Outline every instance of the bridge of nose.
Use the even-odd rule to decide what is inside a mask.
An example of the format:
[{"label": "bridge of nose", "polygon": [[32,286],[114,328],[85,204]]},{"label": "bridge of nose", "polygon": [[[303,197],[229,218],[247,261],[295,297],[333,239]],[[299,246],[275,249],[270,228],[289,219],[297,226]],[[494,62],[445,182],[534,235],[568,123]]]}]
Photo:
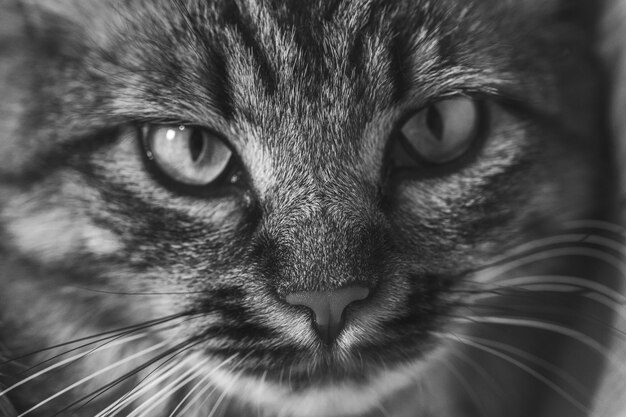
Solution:
[{"label": "bridge of nose", "polygon": [[314,312],[315,318],[315,322],[322,337],[327,344],[331,342],[338,335],[341,330],[342,324],[342,314],[346,307],[353,302],[365,299],[369,294],[369,289],[363,286],[351,286],[322,292],[302,292],[290,294],[285,298],[288,304],[306,306]]}]

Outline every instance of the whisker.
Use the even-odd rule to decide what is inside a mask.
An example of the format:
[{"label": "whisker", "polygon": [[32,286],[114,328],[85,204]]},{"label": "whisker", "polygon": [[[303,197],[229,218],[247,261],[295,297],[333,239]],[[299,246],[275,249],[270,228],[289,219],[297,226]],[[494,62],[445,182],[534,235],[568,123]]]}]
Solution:
[{"label": "whisker", "polygon": [[598,245],[612,250],[619,254],[623,253],[626,246],[625,244],[619,241],[609,238],[602,236],[591,234],[584,241],[585,243],[589,243]]},{"label": "whisker", "polygon": [[507,273],[520,267],[535,262],[562,257],[570,256],[587,257],[605,262],[613,267],[620,272],[626,269],[626,263],[618,257],[596,249],[581,247],[567,247],[563,248],[551,249],[525,256],[516,260],[507,262],[503,265],[489,267],[476,274],[473,282],[480,283],[489,284],[500,276],[504,276]]},{"label": "whisker", "polygon": [[440,336],[459,341],[461,343],[492,355],[514,365],[538,380],[560,395],[582,412],[587,415],[589,411],[588,407],[581,403],[551,380],[544,375],[512,357],[497,350],[470,340],[463,336],[447,334],[440,334]]},{"label": "whisker", "polygon": [[519,277],[500,281],[496,284],[490,284],[482,295],[481,291],[477,290],[471,294],[469,300],[463,301],[469,305],[478,301],[502,296],[505,294],[508,296],[515,295],[515,292],[522,290],[532,294],[539,292],[548,293],[552,292],[557,293],[575,293],[580,296],[594,301],[602,305],[621,317],[626,320],[626,310],[623,309],[626,304],[626,297],[622,296],[619,292],[605,285],[583,278],[567,276],[547,275],[543,276],[537,275],[538,276]]},{"label": "whisker", "polygon": [[22,417],[34,411],[58,397],[75,388],[102,374],[118,367],[130,361],[166,346],[166,342],[162,342],[138,352],[115,363],[99,370],[86,377],[85,377],[52,395],[30,408],[17,417]]},{"label": "whisker", "polygon": [[529,362],[539,366],[556,375],[565,382],[580,395],[591,394],[588,389],[583,386],[580,381],[576,380],[573,376],[547,361],[513,346],[476,336],[463,335],[463,337],[486,346],[494,348],[507,353],[513,354]]},{"label": "whisker", "polygon": [[[121,408],[125,407],[125,406],[143,393],[145,387],[141,386],[142,381],[130,390],[130,391],[98,413],[95,417],[100,417],[107,416]],[[153,371],[151,371],[147,378],[151,376],[155,372],[159,371],[159,376],[157,377],[155,382],[159,382],[163,379],[167,378],[170,374],[174,372],[177,365],[177,363],[172,361],[170,357],[170,359]]]},{"label": "whisker", "polygon": [[[157,332],[162,332],[179,327],[182,322],[176,323],[168,323],[172,320],[168,320],[170,321],[163,323],[159,323],[153,326],[150,326],[150,330],[142,334],[147,335]],[[124,332],[120,335],[115,335],[98,341],[95,343],[105,340],[110,340],[96,347],[91,349],[88,353],[92,352],[109,343],[119,338],[129,334],[135,333],[138,330]],[[88,344],[74,348],[41,362],[31,368],[31,369],[41,365],[71,352],[90,345],[94,343],[90,343]],[[164,327],[157,327],[163,324],[169,324]],[[193,317],[185,317],[185,321]]]},{"label": "whisker", "polygon": [[[194,395],[191,398],[187,403],[183,409],[178,412],[177,416],[185,416],[188,411],[196,404],[200,410],[209,399],[212,394],[217,390],[217,386],[211,385],[207,378],[205,380],[205,384],[203,388]],[[204,396],[204,399],[198,406],[197,401]]]},{"label": "whisker", "polygon": [[[559,317],[568,320],[573,316],[579,317],[583,321],[591,323],[595,326],[600,328],[604,328],[614,336],[626,341],[626,331],[617,327],[603,316],[598,316],[592,312],[587,312],[576,310],[564,310],[553,304],[533,305],[533,312],[536,314],[548,314],[554,318]],[[461,311],[466,310],[470,312],[474,317],[487,317],[495,315],[500,316],[516,316],[520,314],[520,306],[483,304],[477,303],[481,298],[490,299],[496,296],[489,295],[484,297],[474,297],[468,300],[461,302],[456,302],[453,306]],[[574,296],[587,298],[602,305],[621,317],[626,317],[626,311],[622,309],[622,305],[616,304],[600,295],[592,293],[580,293],[576,292]],[[505,293],[499,294],[500,297],[517,298],[521,301],[525,299],[535,300],[537,291],[529,289],[510,289]],[[447,317],[453,320],[469,320],[478,324],[479,322],[469,317],[465,314],[453,313],[446,313]],[[562,296],[563,291],[551,291],[555,293],[554,297]],[[489,315],[478,313],[482,310]],[[520,319],[523,317],[515,317],[514,318]]]},{"label": "whisker", "polygon": [[502,384],[498,384],[494,377],[487,372],[484,367],[480,365],[477,361],[471,358],[470,356],[459,351],[451,350],[450,353],[458,358],[464,362],[478,373],[483,380],[485,380],[490,387],[493,393],[494,392],[498,391],[499,395],[501,399],[506,395],[503,389]]},{"label": "whisker", "polygon": [[554,235],[537,239],[520,244],[516,246],[503,255],[496,256],[490,265],[494,266],[505,263],[515,258],[523,257],[538,251],[543,251],[552,246],[557,246],[579,244],[593,244],[613,250],[617,253],[623,253],[626,245],[619,240],[600,236],[594,233],[570,232],[558,235]]},{"label": "whisker", "polygon": [[191,313],[186,312],[182,313],[179,313],[157,319],[150,320],[145,322],[112,330],[108,330],[103,332],[88,336],[79,338],[58,344],[53,345],[27,353],[23,355],[9,359],[0,363],[0,367],[13,362],[17,362],[28,357],[33,356],[48,351],[91,340],[93,341],[74,348],[52,358],[53,359],[62,355],[99,342],[104,341],[119,335],[124,335],[124,332],[132,332],[145,329],[159,324],[174,320],[181,317],[194,315]]},{"label": "whisker", "polygon": [[180,401],[176,405],[167,417],[175,417],[177,412],[185,405],[187,404],[186,402],[193,394],[195,392],[201,387],[205,384],[209,377],[205,376],[196,381],[190,389],[188,389],[186,393]]},{"label": "whisker", "polygon": [[[208,381],[208,377],[205,380],[205,385],[202,389],[192,396],[190,401],[188,401],[184,408],[178,412],[177,416],[185,416],[188,411],[195,405],[198,405],[198,409],[203,409],[205,402],[209,400],[210,396],[217,390],[217,386],[212,386]],[[204,399],[199,405],[195,403],[204,396]]]},{"label": "whisker", "polygon": [[[181,388],[197,377],[198,369],[199,367],[209,362],[205,359],[196,367],[192,367],[188,369],[179,376],[175,378],[154,394],[142,403],[142,404],[125,417],[142,417],[149,416],[151,411],[165,400],[170,398],[171,394],[175,393]],[[177,372],[180,368],[184,368],[187,363],[191,361],[191,358],[187,358],[178,365]]]},{"label": "whisker", "polygon": [[169,295],[187,295],[206,294],[210,294],[210,290],[200,291],[192,291],[170,292],[117,292],[98,289],[86,287],[73,286],[71,287],[79,290],[97,293],[104,294],[113,295],[136,296],[146,296]]},{"label": "whisker", "polygon": [[[177,414],[180,416],[186,416],[188,410],[195,405],[197,405],[198,410],[202,410],[206,403],[211,397],[218,387],[214,386],[209,383],[206,383],[206,386],[193,396],[193,399]],[[235,368],[245,361],[252,353],[252,351],[237,361],[237,363],[232,367]],[[197,400],[203,397],[205,398],[199,403],[201,404],[196,404]],[[239,377],[235,377],[237,378],[229,385],[229,387],[233,385]],[[217,368],[213,370],[211,372],[211,375],[219,369]],[[243,372],[243,369],[239,374],[240,376]],[[228,390],[225,388],[224,393]]]},{"label": "whisker", "polygon": [[[215,371],[219,370],[222,367],[226,365],[237,357],[239,355],[234,354],[222,362],[210,372],[205,375],[195,384],[193,388],[190,389],[173,410],[168,417],[175,417],[176,413],[185,403],[197,389],[201,386],[213,375]],[[179,415],[184,415],[183,413]]]},{"label": "whisker", "polygon": [[464,377],[462,373],[457,370],[451,363],[446,363],[448,362],[444,359],[437,361],[442,364],[457,380],[461,384],[468,395],[472,402],[479,410],[481,416],[486,417],[494,414],[486,412],[487,408],[485,403],[483,399],[479,396],[473,386],[469,384],[468,380]]},{"label": "whisker", "polygon": [[55,415],[56,416],[82,402],[85,403],[78,408],[81,409],[91,402],[111,389],[165,358],[170,357],[166,362],[167,362],[186,350],[190,349],[202,342],[202,338],[198,338],[194,343],[190,343],[193,339],[182,342],[169,349],[128,372],[111,382],[101,387],[95,391],[85,396],[66,407]]},{"label": "whisker", "polygon": [[580,220],[572,220],[565,222],[566,228],[577,229],[582,228],[597,229],[612,233],[620,235],[624,235],[626,232],[626,228],[619,224],[605,221],[590,219],[582,219]]},{"label": "whisker", "polygon": [[500,290],[504,289],[524,287],[540,287],[544,285],[552,285],[556,284],[571,287],[575,289],[585,289],[604,296],[608,298],[616,304],[622,304],[626,303],[626,298],[619,292],[607,286],[588,279],[569,276],[555,275],[536,275],[532,276],[526,276],[500,280],[493,284],[488,285],[485,289],[488,291],[492,289],[496,289]]},{"label": "whisker", "polygon": [[[81,353],[65,359],[64,360],[46,368],[28,377],[9,387],[0,393],[0,398],[17,388],[49,372],[65,365],[81,359],[95,352],[93,349],[92,351]],[[128,337],[128,338],[118,340],[105,345],[98,350],[98,352],[112,348],[145,337],[145,334],[141,334]]]},{"label": "whisker", "polygon": [[531,328],[550,332],[561,335],[576,341],[596,352],[608,360],[621,371],[622,375],[626,376],[626,369],[620,359],[615,356],[606,348],[601,344],[592,338],[582,332],[553,323],[542,321],[523,318],[487,317],[474,316],[466,318],[456,318],[455,321],[463,323],[470,323],[491,324]]},{"label": "whisker", "polygon": [[228,392],[239,380],[243,374],[244,370],[241,370],[241,371],[237,373],[233,379],[229,384],[223,391],[219,397],[218,398],[210,412],[209,411],[208,417],[213,417],[215,413],[219,408],[219,407],[226,397]]}]

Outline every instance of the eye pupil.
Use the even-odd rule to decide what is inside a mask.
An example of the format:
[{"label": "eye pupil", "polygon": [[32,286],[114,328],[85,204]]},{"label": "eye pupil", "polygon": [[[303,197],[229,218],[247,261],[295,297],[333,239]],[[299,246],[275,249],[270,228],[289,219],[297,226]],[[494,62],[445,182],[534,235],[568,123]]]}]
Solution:
[{"label": "eye pupil", "polygon": [[198,161],[202,154],[205,147],[205,141],[204,136],[201,131],[195,129],[189,140],[189,150],[191,158],[194,163],[198,162]]},{"label": "eye pupil", "polygon": [[439,111],[436,106],[430,106],[427,111],[426,120],[427,126],[435,138],[439,141],[443,141],[444,126],[444,122],[442,117]]}]

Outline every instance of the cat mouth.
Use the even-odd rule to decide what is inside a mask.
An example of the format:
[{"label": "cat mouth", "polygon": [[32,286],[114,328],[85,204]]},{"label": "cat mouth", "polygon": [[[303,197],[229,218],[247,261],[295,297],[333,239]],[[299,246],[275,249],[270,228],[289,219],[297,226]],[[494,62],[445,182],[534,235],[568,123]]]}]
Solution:
[{"label": "cat mouth", "polygon": [[250,379],[260,378],[273,384],[288,387],[291,392],[296,393],[327,386],[351,384],[357,386],[365,384],[376,375],[390,369],[406,367],[410,363],[419,362],[436,350],[441,345],[441,341],[435,335],[434,331],[442,325],[443,317],[431,318],[429,326],[415,327],[416,317],[410,315],[389,324],[394,330],[383,340],[366,342],[356,341],[359,329],[347,328],[342,336],[332,345],[317,343],[312,346],[304,347],[293,345],[285,345],[268,348],[253,347],[216,353],[207,350],[208,355],[222,359],[234,355],[243,359],[230,369],[234,373],[240,373]]},{"label": "cat mouth", "polygon": [[[272,320],[260,321],[254,311],[241,309],[231,312],[226,304],[221,309],[218,302],[212,302],[209,307],[225,318],[234,317],[227,325],[204,330],[207,339],[217,344],[205,348],[205,354],[221,361],[235,355],[241,362],[233,362],[229,367],[235,372],[241,372],[251,377],[263,378],[277,384],[287,384],[295,391],[328,384],[349,382],[359,384],[368,379],[371,374],[390,367],[399,366],[423,357],[436,348],[440,342],[432,335],[448,321],[448,311],[455,306],[448,303],[449,291],[453,281],[450,277],[420,277],[406,277],[411,286],[402,307],[397,307],[393,315],[388,300],[390,291],[386,286],[389,282],[382,284],[371,299],[359,301],[346,309],[345,326],[333,343],[328,343],[319,334],[313,313],[300,306],[288,306],[272,315]],[[284,319],[284,324],[276,320]]]},{"label": "cat mouth", "polygon": [[[346,309],[345,326],[331,344],[325,341],[316,327],[315,316],[300,306],[286,306],[282,314],[273,314],[273,321],[260,322],[253,311],[237,309],[229,326],[217,326],[214,331],[205,329],[206,338],[217,344],[204,347],[204,354],[216,360],[226,360],[232,357],[236,358],[224,367],[230,372],[252,380],[262,380],[277,386],[286,387],[290,393],[300,393],[329,386],[346,385],[360,386],[368,383],[373,376],[395,368],[401,369],[409,364],[421,361],[441,345],[441,340],[435,333],[449,322],[449,313],[454,307],[450,292],[455,280],[450,276],[406,276],[407,294],[401,306],[395,306],[394,314],[388,301],[390,280],[376,289],[373,297],[364,301],[359,301]],[[210,307],[228,319],[228,304],[218,311],[219,303],[213,302]],[[277,318],[284,318],[285,325],[281,328]]]}]

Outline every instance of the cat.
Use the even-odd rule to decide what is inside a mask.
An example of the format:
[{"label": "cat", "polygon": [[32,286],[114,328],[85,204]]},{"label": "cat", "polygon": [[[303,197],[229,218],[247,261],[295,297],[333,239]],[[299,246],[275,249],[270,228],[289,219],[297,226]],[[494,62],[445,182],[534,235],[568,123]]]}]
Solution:
[{"label": "cat", "polygon": [[[329,0],[2,0],[0,14],[0,416],[115,416],[420,417],[571,416],[618,417],[626,408],[619,404],[626,370],[619,323],[613,324],[623,303],[621,292],[622,236],[619,134],[611,129],[609,104],[620,78],[618,67],[620,36],[601,50],[601,23],[609,3],[568,0]],[[609,9],[617,16],[624,2],[616,0]]]}]

